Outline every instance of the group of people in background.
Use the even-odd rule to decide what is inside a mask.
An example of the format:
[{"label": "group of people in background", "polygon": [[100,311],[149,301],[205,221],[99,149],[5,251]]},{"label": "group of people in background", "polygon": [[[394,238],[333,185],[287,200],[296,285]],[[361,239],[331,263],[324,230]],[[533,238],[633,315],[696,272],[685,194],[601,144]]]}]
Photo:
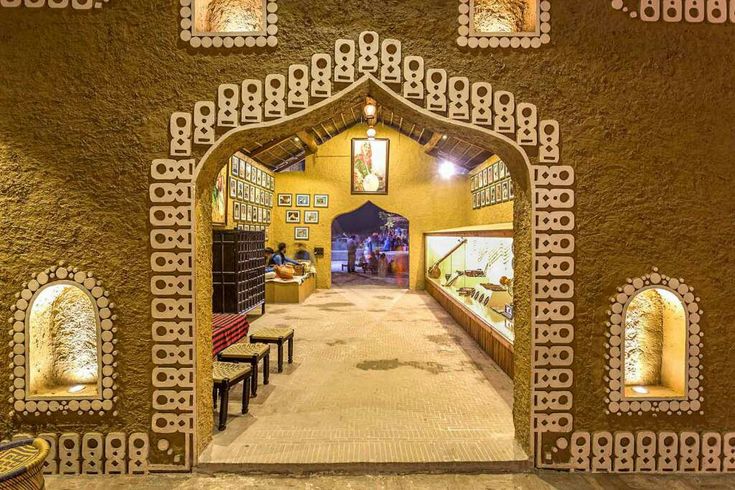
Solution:
[{"label": "group of people in background", "polygon": [[395,266],[392,261],[388,260],[386,252],[400,251],[404,251],[408,250],[408,237],[404,231],[392,231],[379,233],[375,232],[363,239],[358,235],[351,235],[347,242],[347,266],[348,272],[352,273],[356,272],[357,266],[361,267],[366,271],[374,272],[381,276],[385,275],[392,272],[402,272],[394,270]]},{"label": "group of people in background", "polygon": [[289,264],[294,265],[298,265],[303,261],[311,261],[311,256],[303,243],[297,243],[297,250],[293,259],[289,258],[286,254],[286,250],[287,246],[284,242],[280,242],[277,247],[277,251],[275,251],[269,247],[265,248],[266,272],[273,272],[275,267],[284,266]]}]

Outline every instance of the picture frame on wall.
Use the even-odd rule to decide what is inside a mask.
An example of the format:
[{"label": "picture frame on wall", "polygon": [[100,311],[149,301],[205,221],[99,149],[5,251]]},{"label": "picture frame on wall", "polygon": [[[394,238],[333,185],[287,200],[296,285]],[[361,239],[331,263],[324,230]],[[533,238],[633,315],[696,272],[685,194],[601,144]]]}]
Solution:
[{"label": "picture frame on wall", "polygon": [[497,182],[494,187],[496,196],[496,203],[498,203],[502,202],[502,187],[500,182]]},{"label": "picture frame on wall", "polygon": [[497,201],[495,189],[495,185],[490,188],[490,204],[492,205],[496,204]]},{"label": "picture frame on wall", "polygon": [[237,184],[237,196],[239,199],[243,199],[244,185],[245,184],[241,181],[238,181]]},{"label": "picture frame on wall", "polygon": [[488,175],[488,185],[493,184],[495,181],[495,164],[490,165],[492,166],[487,167]]},{"label": "picture frame on wall", "polygon": [[249,197],[249,201],[252,202],[256,202],[255,195],[256,186],[252,185],[250,187]]},{"label": "picture frame on wall", "polygon": [[252,170],[252,165],[248,162],[246,162],[245,173],[242,177],[243,178],[249,181]]},{"label": "picture frame on wall", "polygon": [[488,169],[486,168],[481,171],[481,187],[485,187],[488,183]]},{"label": "picture frame on wall", "polygon": [[231,172],[233,176],[238,177],[240,176],[239,171],[239,160],[238,158],[233,156],[231,159]]},{"label": "picture frame on wall", "polygon": [[509,189],[508,182],[507,180],[502,183],[502,198],[503,202],[505,202],[509,200]]},{"label": "picture frame on wall", "polygon": [[272,214],[270,209],[269,209],[267,210],[266,211],[266,223],[270,224],[272,219]]},{"label": "picture frame on wall", "polygon": [[509,183],[509,199],[514,199],[514,185],[512,180],[510,180]]},{"label": "picture frame on wall", "polygon": [[499,178],[502,179],[506,177],[506,170],[507,170],[505,165],[504,162],[500,161],[499,163],[498,161],[499,171]]},{"label": "picture frame on wall", "polygon": [[230,197],[234,199],[235,198],[237,197],[237,181],[234,177],[230,177],[229,182],[229,193]]},{"label": "picture frame on wall", "polygon": [[227,220],[227,197],[228,199],[227,186],[228,172],[225,165],[218,174],[212,190],[212,224],[225,225]]},{"label": "picture frame on wall", "polygon": [[310,195],[308,194],[296,194],[296,206],[299,207],[309,207],[310,205]]},{"label": "picture frame on wall", "polygon": [[494,164],[492,168],[493,168],[493,181],[498,181],[499,179],[499,165],[495,164]]},{"label": "picture frame on wall", "polygon": [[480,196],[481,201],[480,202],[481,206],[485,206],[488,204],[486,196],[486,194],[483,189],[483,191],[481,191],[481,198]]},{"label": "picture frame on wall", "polygon": [[234,220],[239,221],[240,219],[241,210],[241,206],[239,202],[235,202],[233,207],[234,209],[233,210]]},{"label": "picture frame on wall", "polygon": [[248,204],[246,210],[246,215],[244,219],[245,220],[249,222],[252,222],[252,205]]},{"label": "picture frame on wall", "polygon": [[390,140],[385,138],[368,139],[364,138],[352,138],[351,143],[351,194],[382,195],[388,194]]},{"label": "picture frame on wall", "polygon": [[240,160],[240,173],[241,177],[245,175],[246,175],[246,163],[244,160]]},{"label": "picture frame on wall", "polygon": [[304,223],[307,224],[318,224],[319,222],[319,211],[304,211]]},{"label": "picture frame on wall", "polygon": [[243,193],[243,200],[248,201],[249,201],[250,187],[250,185],[246,183],[243,183],[244,190]]},{"label": "picture frame on wall", "polygon": [[285,219],[286,223],[297,223],[297,224],[301,222],[301,211],[299,210],[287,210],[285,214]]},{"label": "picture frame on wall", "polygon": [[315,194],[314,197],[314,207],[321,208],[328,208],[329,206],[329,195],[327,194]]},{"label": "picture frame on wall", "polygon": [[309,228],[307,227],[295,227],[294,230],[294,239],[297,240],[302,240],[304,241],[309,240]]},{"label": "picture frame on wall", "polygon": [[476,193],[472,193],[472,209],[477,209],[477,197],[478,193],[474,192]]}]

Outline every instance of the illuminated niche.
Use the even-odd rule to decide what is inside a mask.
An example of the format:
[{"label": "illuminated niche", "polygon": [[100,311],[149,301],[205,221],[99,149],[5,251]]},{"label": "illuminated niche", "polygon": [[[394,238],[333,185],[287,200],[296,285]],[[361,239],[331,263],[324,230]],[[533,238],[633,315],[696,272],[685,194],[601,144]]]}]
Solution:
[{"label": "illuminated niche", "polygon": [[118,401],[116,332],[117,328],[114,324],[118,317],[112,312],[116,306],[109,298],[109,293],[92,273],[67,265],[63,262],[35,274],[16,295],[16,302],[11,306],[10,331],[12,402],[14,412],[23,415],[51,415],[57,411],[63,414],[92,415],[118,414],[114,407]]},{"label": "illuminated niche", "polygon": [[266,30],[266,0],[194,0],[194,13],[195,31],[199,33],[222,34],[242,34],[255,35],[264,34]]},{"label": "illuminated niche", "polygon": [[687,320],[682,300],[672,291],[657,286],[641,291],[633,296],[626,307],[624,318],[624,337],[623,364],[624,394],[626,398],[686,398],[686,364]]},{"label": "illuminated niche", "polygon": [[471,16],[470,23],[472,35],[502,35],[527,33],[534,34],[538,32],[539,9],[538,0],[471,0]]},{"label": "illuminated niche", "polygon": [[459,0],[459,22],[457,43],[460,47],[477,48],[538,48],[550,42],[551,26],[551,0]]},{"label": "illuminated niche", "polygon": [[703,312],[692,287],[684,283],[683,279],[666,276],[653,267],[652,272],[643,276],[629,279],[626,285],[617,288],[617,294],[612,297],[607,326],[607,398],[608,413],[633,415],[648,412],[662,412],[668,414],[702,413],[703,391],[702,354],[703,340],[700,323]]},{"label": "illuminated niche", "polygon": [[38,290],[32,299],[26,318],[26,329],[28,338],[27,373],[28,399],[69,398],[96,398],[100,396],[100,336],[97,309],[94,298],[85,290],[72,282],[60,281],[50,284]]},{"label": "illuminated niche", "polygon": [[278,28],[277,0],[180,0],[180,39],[195,48],[232,48],[275,47],[278,42],[277,38]]}]

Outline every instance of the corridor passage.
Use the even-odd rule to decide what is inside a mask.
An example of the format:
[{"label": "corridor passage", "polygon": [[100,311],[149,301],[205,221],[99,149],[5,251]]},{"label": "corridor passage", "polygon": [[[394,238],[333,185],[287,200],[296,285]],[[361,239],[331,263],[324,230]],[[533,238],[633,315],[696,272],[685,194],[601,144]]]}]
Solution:
[{"label": "corridor passage", "polygon": [[200,459],[200,463],[250,464],[381,463],[492,462],[528,459],[513,438],[511,380],[476,346],[474,342],[434,300],[425,293],[376,287],[318,290],[302,305],[269,305],[266,315],[253,321],[252,332],[267,326],[291,326],[295,328],[295,362],[278,375],[273,347],[270,384],[259,388],[248,415],[239,416],[240,391],[231,392],[227,430],[215,433],[213,441]]}]

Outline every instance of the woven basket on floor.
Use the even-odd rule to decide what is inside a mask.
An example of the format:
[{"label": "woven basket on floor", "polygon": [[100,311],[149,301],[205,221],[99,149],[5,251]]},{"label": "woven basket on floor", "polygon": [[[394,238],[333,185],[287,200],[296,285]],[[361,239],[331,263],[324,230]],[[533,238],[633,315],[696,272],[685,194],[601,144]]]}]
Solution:
[{"label": "woven basket on floor", "polygon": [[49,445],[45,440],[39,438],[35,439],[26,439],[0,444],[0,490],[40,490],[45,488],[44,477],[42,472],[45,460],[49,451]]}]

